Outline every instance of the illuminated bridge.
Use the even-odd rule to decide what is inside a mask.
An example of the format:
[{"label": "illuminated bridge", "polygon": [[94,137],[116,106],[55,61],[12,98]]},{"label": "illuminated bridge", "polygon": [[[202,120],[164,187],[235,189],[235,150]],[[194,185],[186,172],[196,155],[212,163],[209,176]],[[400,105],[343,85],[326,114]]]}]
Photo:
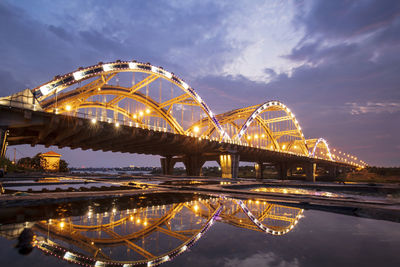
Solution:
[{"label": "illuminated bridge", "polygon": [[324,168],[329,175],[336,176],[339,171],[364,167],[365,163],[356,157],[330,147],[324,138],[306,138],[299,123],[294,114],[287,106],[276,100],[266,101],[260,104],[219,114],[214,114],[198,93],[183,80],[173,73],[147,63],[119,61],[108,63],[101,63],[60,76],[33,89],[28,89],[13,95],[0,98],[1,153],[4,157],[7,145],[27,144],[76,148],[120,152],[160,155],[164,174],[172,174],[173,168],[176,162],[183,162],[189,175],[201,175],[201,168],[206,161],[217,161],[221,168],[223,177],[237,177],[239,161],[255,162],[257,178],[262,178],[262,172],[267,164],[275,166],[281,178],[285,178],[289,170],[302,170],[310,180],[315,180],[316,166]]}]

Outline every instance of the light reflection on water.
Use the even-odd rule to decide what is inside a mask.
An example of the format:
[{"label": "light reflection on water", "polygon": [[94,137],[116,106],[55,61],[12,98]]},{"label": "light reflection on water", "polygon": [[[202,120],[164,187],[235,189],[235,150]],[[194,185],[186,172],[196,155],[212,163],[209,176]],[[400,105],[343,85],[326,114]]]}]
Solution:
[{"label": "light reflection on water", "polygon": [[[151,199],[141,205],[135,205],[130,208],[123,207],[113,202],[105,208],[98,204],[90,205],[77,216],[60,216],[22,224],[0,225],[0,233],[3,237],[16,238],[25,227],[31,228],[38,238],[34,255],[40,261],[44,259],[36,252],[41,250],[45,254],[54,256],[60,263],[69,262],[99,266],[133,264],[151,266],[163,263],[185,267],[197,255],[200,262],[192,262],[191,266],[203,266],[199,263],[216,266],[222,261],[224,266],[255,266],[251,263],[256,262],[273,266],[275,262],[279,263],[276,253],[260,253],[267,248],[272,249],[271,244],[285,243],[289,240],[299,235],[298,227],[300,227],[302,239],[309,233],[309,238],[316,238],[321,230],[314,226],[315,233],[308,232],[309,217],[319,220],[318,216],[331,218],[339,228],[334,228],[336,232],[344,225],[343,221],[352,221],[351,217],[317,212],[308,213],[299,208],[276,204],[261,200],[249,200],[243,201],[221,197],[197,197],[185,200],[151,204]],[[259,249],[252,251],[253,254],[242,259],[242,252],[249,249],[257,239],[259,243]],[[334,255],[333,240],[319,240],[319,246],[326,245]],[[230,252],[235,242],[243,246],[243,251],[232,256]],[[284,266],[299,266],[300,258],[295,260],[283,260]],[[346,227],[338,231],[337,236],[347,233],[349,238],[356,239]],[[214,261],[210,262],[203,258],[208,256],[200,253],[204,248]],[[333,227],[326,222],[318,227],[329,230]],[[318,244],[310,244],[306,238],[300,243],[304,246],[314,246]],[[208,250],[204,247],[203,242],[216,251]],[[218,258],[214,255],[219,249],[222,253]],[[373,236],[377,234],[366,230],[369,235]],[[231,255],[229,260],[224,259],[224,255]],[[302,226],[304,220],[307,227]],[[360,226],[369,225],[364,222]],[[15,262],[24,258],[17,258]],[[332,238],[336,233],[332,232]],[[197,249],[198,243],[201,249]]]},{"label": "light reflection on water", "polygon": [[251,191],[262,192],[273,193],[288,194],[309,195],[317,196],[330,197],[342,197],[345,195],[324,191],[320,191],[309,189],[292,188],[286,187],[288,188],[274,187],[262,187],[260,188],[256,188],[251,190]]}]

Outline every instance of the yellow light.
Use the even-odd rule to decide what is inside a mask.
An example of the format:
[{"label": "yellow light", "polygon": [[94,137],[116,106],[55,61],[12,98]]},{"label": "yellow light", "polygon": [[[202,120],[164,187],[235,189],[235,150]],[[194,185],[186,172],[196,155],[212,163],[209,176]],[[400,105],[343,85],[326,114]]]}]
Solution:
[{"label": "yellow light", "polygon": [[247,139],[250,140],[251,138],[250,134],[248,137],[247,135]]},{"label": "yellow light", "polygon": [[198,126],[195,126],[193,129],[193,131],[196,133],[200,131],[198,130],[200,130]]},{"label": "yellow light", "polygon": [[65,224],[64,222],[61,222],[60,221],[59,226],[61,229],[64,228]]},{"label": "yellow light", "polygon": [[265,134],[263,134],[262,133],[261,138],[265,138]]},{"label": "yellow light", "polygon": [[134,221],[132,220],[134,219],[132,215],[130,217],[130,221]]},{"label": "yellow light", "polygon": [[142,221],[138,218],[137,220],[136,220],[137,225],[138,224]]},{"label": "yellow light", "polygon": [[150,113],[150,109],[146,109],[146,113],[149,114]]},{"label": "yellow light", "polygon": [[96,118],[92,118],[91,122],[93,123],[91,124],[96,124],[97,121]]},{"label": "yellow light", "polygon": [[198,205],[195,205],[194,208],[195,212],[197,212],[199,208]]},{"label": "yellow light", "polygon": [[115,128],[116,126],[117,128],[120,126],[119,122],[116,122],[115,124]]},{"label": "yellow light", "polygon": [[255,139],[258,139],[258,135],[256,133],[254,136]]},{"label": "yellow light", "polygon": [[297,146],[295,144],[294,149],[297,149]]},{"label": "yellow light", "polygon": [[146,221],[142,224],[145,226],[147,226],[147,221]]},{"label": "yellow light", "polygon": [[140,111],[139,114],[139,116],[143,116],[144,115],[143,111]]},{"label": "yellow light", "polygon": [[283,144],[282,149],[285,149],[286,147],[286,145],[284,145]]},{"label": "yellow light", "polygon": [[134,113],[133,118],[136,119],[137,117],[136,113],[135,115]]},{"label": "yellow light", "polygon": [[70,105],[66,105],[66,109],[65,107],[66,111],[71,111],[72,107]]}]

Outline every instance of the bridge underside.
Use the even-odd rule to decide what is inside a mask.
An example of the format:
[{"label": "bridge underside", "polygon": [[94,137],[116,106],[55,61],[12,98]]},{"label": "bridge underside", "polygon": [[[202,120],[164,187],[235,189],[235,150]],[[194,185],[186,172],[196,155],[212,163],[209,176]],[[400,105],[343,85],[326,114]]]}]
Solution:
[{"label": "bridge underside", "polygon": [[8,129],[8,135],[6,140],[9,145],[29,144],[33,146],[39,144],[47,146],[56,146],[60,148],[68,147],[73,149],[80,148],[84,150],[88,149],[106,151],[155,155],[164,156],[161,163],[165,174],[171,174],[174,164],[179,161],[185,164],[188,175],[200,175],[201,168],[206,161],[217,161],[221,166],[223,177],[237,177],[237,171],[240,161],[259,163],[261,171],[264,163],[274,164],[280,172],[280,176],[284,179],[290,166],[303,166],[308,172],[309,179],[315,179],[315,164],[332,168],[350,168],[344,164],[321,159],[311,158],[294,154],[262,149],[208,139],[204,139],[183,135],[160,131],[156,129],[145,129],[122,125],[118,127],[114,124],[98,121],[94,123],[89,119],[37,111],[33,111],[20,108],[14,108],[0,105],[0,128],[3,133]]}]

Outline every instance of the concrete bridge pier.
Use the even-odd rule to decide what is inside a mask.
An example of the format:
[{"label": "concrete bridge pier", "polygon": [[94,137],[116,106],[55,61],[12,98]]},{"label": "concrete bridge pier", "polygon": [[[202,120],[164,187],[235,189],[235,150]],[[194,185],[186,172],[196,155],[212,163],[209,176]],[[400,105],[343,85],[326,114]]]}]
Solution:
[{"label": "concrete bridge pier", "polygon": [[306,180],[309,181],[315,182],[316,180],[316,174],[315,176],[316,170],[316,163],[310,162],[311,163],[306,163],[304,164],[304,168],[306,175]]},{"label": "concrete bridge pier", "polygon": [[0,157],[5,157],[7,147],[8,143],[7,142],[8,130],[1,128],[0,129],[0,146],[1,150],[0,151]]},{"label": "concrete bridge pier", "polygon": [[328,169],[328,171],[329,177],[334,178],[338,177],[339,173],[338,168],[337,166],[330,166]]},{"label": "concrete bridge pier", "polygon": [[220,155],[218,164],[219,163],[221,167],[222,177],[223,178],[238,178],[239,166],[240,155],[231,153],[232,154],[224,154]]},{"label": "concrete bridge pier", "polygon": [[171,156],[167,156],[164,158],[160,158],[161,166],[162,170],[162,174],[165,175],[171,175],[173,174],[173,170],[176,162],[176,159]]},{"label": "concrete bridge pier", "polygon": [[253,166],[255,167],[256,179],[263,179],[263,172],[265,168],[265,164],[262,162],[258,162]]},{"label": "concrete bridge pier", "polygon": [[276,163],[276,168],[278,173],[278,177],[281,179],[285,179],[287,178],[287,174],[289,167],[289,166],[288,162],[281,162],[277,164]]},{"label": "concrete bridge pier", "polygon": [[206,160],[205,159],[202,155],[194,154],[192,155],[187,155],[183,158],[183,162],[185,166],[187,175],[190,176],[201,176],[201,170]]}]

